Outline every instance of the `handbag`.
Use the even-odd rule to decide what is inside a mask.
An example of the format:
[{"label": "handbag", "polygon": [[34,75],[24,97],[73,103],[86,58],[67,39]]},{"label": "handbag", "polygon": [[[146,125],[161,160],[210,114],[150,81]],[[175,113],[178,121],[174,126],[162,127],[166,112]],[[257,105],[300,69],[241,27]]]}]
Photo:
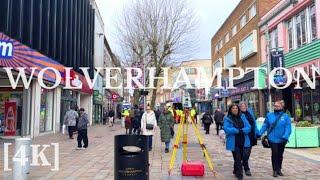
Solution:
[{"label": "handbag", "polygon": [[171,135],[173,138],[175,134],[173,127],[170,127]]},{"label": "handbag", "polygon": [[148,115],[145,116],[146,124],[146,129],[149,130],[153,130],[154,128],[154,124],[148,123],[147,122],[146,116]]},{"label": "handbag", "polygon": [[268,141],[268,136],[273,130],[276,126],[283,114],[283,113],[279,115],[276,120],[272,125],[267,134],[268,135],[263,136],[262,139],[262,144],[264,148],[270,148],[269,139]]}]

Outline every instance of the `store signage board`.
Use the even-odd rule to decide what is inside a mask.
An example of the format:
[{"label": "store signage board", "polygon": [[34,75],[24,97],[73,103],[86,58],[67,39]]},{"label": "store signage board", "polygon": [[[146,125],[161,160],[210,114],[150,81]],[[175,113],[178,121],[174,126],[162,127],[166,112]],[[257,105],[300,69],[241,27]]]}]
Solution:
[{"label": "store signage board", "polygon": [[[16,70],[19,68],[24,67],[27,75],[31,75],[31,68],[36,68],[38,69],[34,72],[34,76],[38,76],[40,70],[46,68],[50,67],[56,69],[60,74],[63,78],[60,85],[65,85],[65,66],[54,60],[21,43],[18,41],[13,39],[1,32],[0,33],[0,67],[10,67]],[[71,82],[74,87],[80,85],[80,80],[82,83],[82,87],[81,91],[85,93],[92,94],[93,90],[89,88],[89,87],[84,76],[77,72],[71,70],[70,75],[70,79],[74,80]],[[48,70],[43,72],[43,79],[50,82],[55,83],[56,81],[56,75],[52,70]],[[75,79],[76,74],[80,78],[76,81]]]}]

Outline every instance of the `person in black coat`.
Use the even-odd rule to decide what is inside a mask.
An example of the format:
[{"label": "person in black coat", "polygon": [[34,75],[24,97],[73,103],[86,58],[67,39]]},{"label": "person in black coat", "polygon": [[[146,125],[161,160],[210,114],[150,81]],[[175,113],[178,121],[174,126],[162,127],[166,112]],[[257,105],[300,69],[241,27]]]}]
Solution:
[{"label": "person in black coat", "polygon": [[245,150],[248,152],[244,153],[243,160],[243,165],[245,172],[245,173],[247,176],[251,176],[252,175],[250,170],[248,161],[249,161],[250,156],[252,148],[252,146],[258,145],[257,144],[257,135],[259,131],[257,128],[256,121],[256,119],[253,112],[250,110],[248,110],[246,102],[240,102],[239,105],[241,113],[245,116],[251,127],[249,135],[250,143],[250,147]]},{"label": "person in black coat", "polygon": [[225,115],[224,114],[219,107],[215,112],[214,117],[214,119],[216,126],[217,135],[219,135],[219,131],[223,126],[223,120]]},{"label": "person in black coat", "polygon": [[210,126],[213,122],[213,119],[211,115],[210,111],[208,111],[203,115],[202,120],[202,121],[204,125],[205,131],[206,129],[206,134],[209,134],[210,130]]},{"label": "person in black coat", "polygon": [[140,135],[141,131],[141,118],[142,114],[141,116],[142,113],[140,109],[139,109],[137,105],[135,105],[134,110],[133,126],[133,134],[135,134]]}]

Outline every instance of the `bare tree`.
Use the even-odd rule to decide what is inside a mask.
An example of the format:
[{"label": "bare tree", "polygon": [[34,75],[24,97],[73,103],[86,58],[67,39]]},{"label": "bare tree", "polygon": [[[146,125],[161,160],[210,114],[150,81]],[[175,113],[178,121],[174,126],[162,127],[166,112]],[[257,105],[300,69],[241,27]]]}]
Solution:
[{"label": "bare tree", "polygon": [[[196,30],[198,24],[193,10],[186,0],[136,0],[127,6],[125,6],[117,24],[117,37],[123,52],[123,64],[126,66],[131,66],[135,63],[144,61],[147,66],[156,67],[156,71],[155,76],[160,76],[162,72],[161,67],[171,66],[181,61],[181,59],[188,57],[195,49],[197,43]],[[153,90],[151,105],[154,108],[156,96],[156,90]],[[156,88],[159,80],[155,80],[154,84]]]}]

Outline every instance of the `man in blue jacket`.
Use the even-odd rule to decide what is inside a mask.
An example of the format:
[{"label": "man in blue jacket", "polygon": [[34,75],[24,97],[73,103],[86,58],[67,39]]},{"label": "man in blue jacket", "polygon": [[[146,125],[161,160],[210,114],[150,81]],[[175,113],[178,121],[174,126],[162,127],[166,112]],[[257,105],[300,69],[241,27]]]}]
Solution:
[{"label": "man in blue jacket", "polygon": [[272,113],[268,113],[259,134],[260,135],[264,134],[265,131],[267,131],[268,141],[272,151],[272,155],[271,160],[272,158],[273,176],[275,177],[279,176],[283,176],[283,173],[281,171],[282,167],[283,155],[286,143],[287,143],[291,133],[291,120],[288,114],[285,113],[283,109],[284,103],[283,105],[282,101],[276,101],[274,107],[274,112]]},{"label": "man in blue jacket", "polygon": [[248,152],[248,150],[251,146],[250,143],[250,139],[248,135],[251,129],[250,125],[246,118],[243,114],[240,113],[240,109],[239,108],[236,104],[232,104],[229,108],[228,113],[228,115],[224,117],[224,121],[223,128],[225,132],[226,136],[226,149],[232,151],[233,156],[234,160],[234,170],[233,172],[235,175],[239,180],[243,179],[243,173],[242,164],[244,160],[244,158]]}]

